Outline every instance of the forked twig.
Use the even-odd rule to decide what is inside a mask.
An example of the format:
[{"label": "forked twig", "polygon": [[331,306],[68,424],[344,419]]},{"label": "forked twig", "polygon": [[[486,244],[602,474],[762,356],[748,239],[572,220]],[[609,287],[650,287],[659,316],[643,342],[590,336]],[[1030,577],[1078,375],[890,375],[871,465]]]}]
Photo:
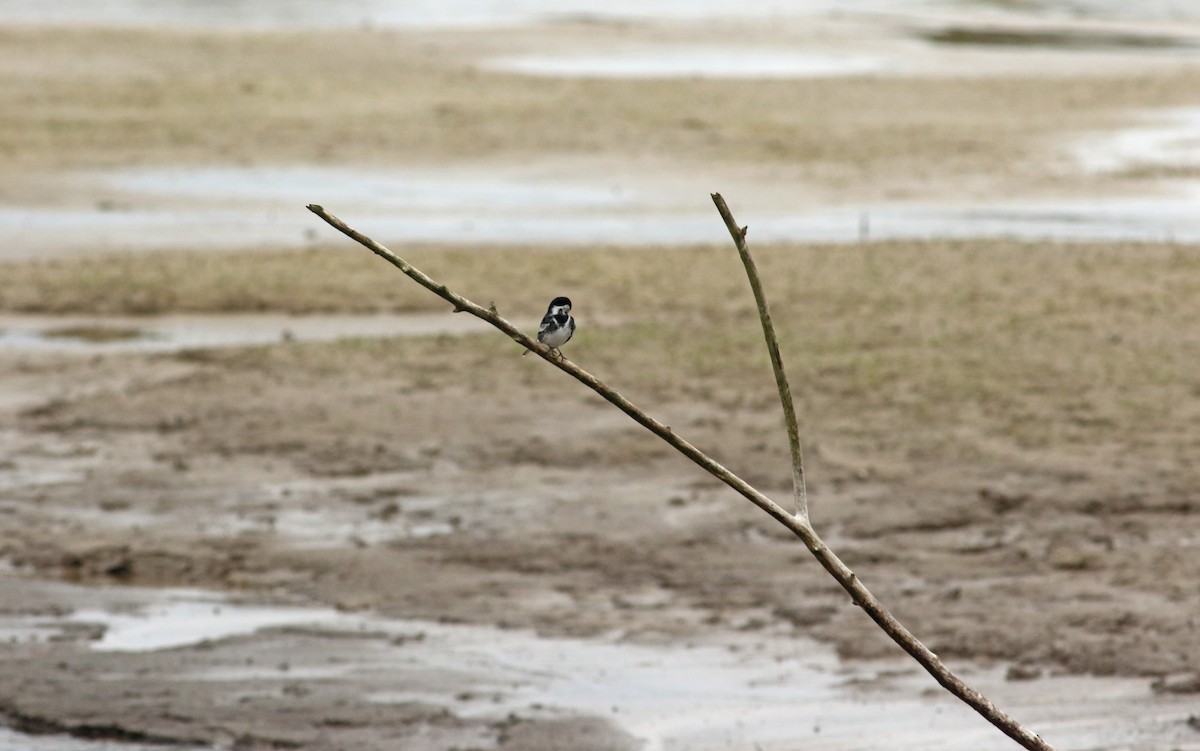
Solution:
[{"label": "forked twig", "polygon": [[309,205],[308,209],[335,228],[396,267],[407,276],[454,306],[455,311],[467,312],[493,325],[522,346],[531,349],[546,361],[580,381],[705,470],[746,498],[795,534],[821,564],[849,594],[853,602],[864,610],[893,640],[913,657],[940,684],[1025,748],[1035,751],[1054,751],[1052,746],[996,707],[991,701],[957,677],[923,644],[892,616],[846,565],[826,546],[805,517],[790,513],[689,442],[677,435],[671,428],[652,417],[607,385],[569,360],[555,358],[547,348],[536,342],[491,308],[484,308],[458,295],[426,275],[377,242],[355,230],[317,205]]},{"label": "forked twig", "polygon": [[715,192],[711,197],[733,239],[748,276],[759,314],[767,347],[775,377],[785,421],[791,453],[794,496],[797,514],[808,521],[809,514],[798,423],[788,381],[784,369],[775,332],[757,269],[745,240],[748,227],[739,227],[721,195]]}]

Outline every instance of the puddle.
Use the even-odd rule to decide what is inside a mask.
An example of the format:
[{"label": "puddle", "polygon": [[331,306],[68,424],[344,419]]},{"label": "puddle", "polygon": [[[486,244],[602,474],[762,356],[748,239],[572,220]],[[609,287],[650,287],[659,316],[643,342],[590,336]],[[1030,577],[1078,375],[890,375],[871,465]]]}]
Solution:
[{"label": "puddle", "polygon": [[[531,632],[400,619],[321,608],[249,604],[204,591],[97,588],[0,578],[7,602],[16,590],[75,609],[63,616],[0,615],[0,623],[27,618],[61,627],[90,623],[103,629],[100,637],[87,643],[95,651],[144,653],[202,645],[211,661],[183,669],[175,680],[239,682],[287,680],[360,682],[363,701],[386,703],[420,702],[445,707],[461,717],[560,716],[563,711],[607,718],[654,749],[770,748],[801,743],[808,749],[858,748],[863,737],[887,737],[889,749],[1009,749],[1012,744],[963,705],[941,693],[926,675],[900,661],[842,664],[828,648],[806,639],[768,632],[710,637],[695,643],[636,644],[615,637],[591,640],[540,637]],[[975,684],[1062,749],[1197,748],[1194,732],[1185,724],[1192,707],[1187,698],[1155,696],[1144,679],[1048,678],[1017,682],[1004,681],[1002,668],[984,670],[967,667],[964,674]],[[221,667],[222,638],[256,639],[254,646],[233,648],[227,666]],[[341,649],[334,661],[311,640],[352,634],[361,637],[346,648],[346,638],[329,638],[330,649]],[[288,634],[304,633],[308,647],[301,651],[287,645]],[[245,665],[246,648],[263,657],[262,664]],[[289,650],[285,667],[273,661],[280,649]]]},{"label": "puddle", "polygon": [[190,646],[254,633],[263,629],[289,626],[346,625],[346,616],[333,609],[251,604],[234,601],[222,594],[188,589],[94,588],[76,585],[0,577],[0,591],[17,592],[25,603],[34,598],[33,615],[0,612],[0,632],[13,635],[24,634],[27,638],[10,638],[9,642],[85,641],[92,650],[104,652],[146,652]]},{"label": "puddle", "polygon": [[91,643],[91,648],[98,651],[143,652],[198,644],[253,633],[265,628],[299,625],[312,626],[337,623],[343,616],[335,610],[273,606],[234,605],[225,602],[221,597],[198,592],[177,591],[159,594],[165,601],[141,608],[134,612],[114,612],[107,610],[80,610],[72,613],[67,622],[104,625],[102,637]]},{"label": "puddle", "polygon": [[492,213],[525,212],[564,209],[579,211],[598,210],[631,204],[631,197],[623,195],[621,186],[602,183],[566,183],[535,167],[484,169],[448,165],[434,169],[397,169],[388,171],[296,165],[286,166],[147,168],[80,174],[82,182],[137,198],[151,197],[196,200],[233,206],[303,207],[317,196],[359,206],[393,210],[403,206],[419,212],[468,207]]},{"label": "puddle", "polygon": [[857,55],[808,53],[798,50],[777,50],[759,49],[743,51],[720,47],[660,48],[612,52],[608,54],[556,56],[540,55],[500,58],[488,61],[484,67],[495,70],[538,76],[628,78],[694,77],[715,78],[807,78],[849,76],[880,73],[901,74],[904,69],[894,61],[881,57]]},{"label": "puddle", "polygon": [[194,349],[275,344],[284,341],[332,341],[341,339],[407,336],[462,335],[489,330],[486,325],[471,316],[434,314],[327,315],[293,316],[282,314],[193,314],[144,317],[71,315],[67,316],[0,314],[0,351],[74,353],[80,354],[173,352]]},{"label": "puddle", "polygon": [[1112,173],[1147,168],[1200,170],[1200,108],[1182,108],[1144,113],[1138,118],[1145,123],[1112,133],[1100,133],[1088,135],[1070,149],[1084,170],[1095,173]]},{"label": "puddle", "polygon": [[[622,172],[586,163],[482,168],[449,167],[435,171],[365,172],[351,168],[279,167],[138,170],[77,176],[90,191],[119,194],[130,209],[117,211],[76,208],[0,208],[0,251],[7,259],[160,248],[301,247],[342,239],[302,207],[315,201],[383,243],[526,244],[541,246],[720,243],[723,229],[706,193],[716,179],[743,206],[757,207],[749,219],[755,237],[763,241],[859,242],[865,239],[1010,237],[1033,240],[1088,241],[1093,240],[1200,241],[1200,188],[1183,182],[1179,190],[1192,190],[1191,197],[988,203],[984,204],[914,203],[804,208],[803,186],[644,168]],[[1176,132],[1168,141],[1182,148],[1187,137]],[[135,345],[153,350],[150,336]]]}]

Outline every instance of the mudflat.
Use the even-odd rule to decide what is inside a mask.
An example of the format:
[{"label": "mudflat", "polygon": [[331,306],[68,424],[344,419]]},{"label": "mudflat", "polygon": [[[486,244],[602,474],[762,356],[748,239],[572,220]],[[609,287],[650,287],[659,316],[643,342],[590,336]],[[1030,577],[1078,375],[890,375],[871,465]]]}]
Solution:
[{"label": "mudflat", "polygon": [[[424,638],[416,625],[395,633],[372,621],[355,633],[295,625],[146,652],[96,650],[104,630],[55,621],[109,591],[116,611],[150,607],[160,587],[224,592],[240,602],[650,648],[719,642],[728,650],[828,644],[848,664],[877,665],[900,654],[782,529],[573,381],[490,331],[366,338],[349,330],[343,338],[149,353],[12,349],[0,359],[0,476],[6,617],[53,621],[53,638],[16,638],[0,647],[0,711],[14,727],[149,744],[187,742],[234,748],[636,748],[644,739],[619,716],[537,706],[489,714],[478,707],[513,687],[482,686],[464,672],[405,669],[404,649]],[[1012,694],[1043,680],[1106,676],[1140,681],[1147,708],[1161,702],[1173,743],[1191,733],[1179,704],[1196,691],[1200,563],[1200,248],[1184,244],[933,239],[836,245],[753,243],[800,408],[814,525],[891,610],[948,663],[1007,674]],[[238,34],[6,29],[0,32],[0,151],[13,167],[5,201],[91,200],[46,189],[69,171],[158,164],[329,163],[396,165],[535,160],[550,154],[646,166],[714,164],[744,178],[782,173],[822,200],[975,197],[1013,190],[1027,197],[1147,190],[1190,176],[1188,169],[1142,168],[1087,178],[1048,158],[1069,135],[1118,123],[1132,110],[1184,105],[1200,74],[1189,64],[1002,76],[946,75],[755,81],[530,78],[461,62],[536,34],[371,32]],[[712,245],[678,247],[416,245],[393,248],[443,283],[517,321],[533,322],[553,295],[570,294],[580,329],[564,352],[779,501],[791,496],[787,445],[755,308],[735,253],[715,220]],[[128,316],[272,314],[454,314],[364,249],[323,236],[306,250],[195,252],[179,250],[7,263],[0,269],[0,310],[7,314],[92,316],[96,327],[59,332],[86,341],[139,336]],[[388,671],[337,672],[367,653]],[[428,699],[457,695],[460,709]],[[753,207],[734,207],[753,226]],[[886,670],[865,684],[887,686]]]}]

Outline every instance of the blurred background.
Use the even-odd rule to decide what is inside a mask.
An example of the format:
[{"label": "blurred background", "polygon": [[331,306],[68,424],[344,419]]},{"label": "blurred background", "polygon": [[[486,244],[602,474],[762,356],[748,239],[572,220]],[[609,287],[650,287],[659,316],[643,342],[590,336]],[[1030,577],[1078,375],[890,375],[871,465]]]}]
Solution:
[{"label": "blurred background", "polygon": [[802,414],[814,524],[881,599],[953,667],[1061,749],[1197,748],[1200,443],[1200,6],[1189,0],[989,0],[539,2],[0,0],[0,589],[0,749],[141,749],[186,742],[208,748],[811,749],[873,746],[1011,748],[1007,741],[909,665],[790,538],[573,382],[443,304],[304,210],[316,202],[455,289],[532,330],[550,298],[570,295],[580,331],[564,351],[776,499],[791,494],[786,440],[750,291],[709,193],[721,192],[750,233]]},{"label": "blurred background", "polygon": [[[845,241],[873,238],[991,236],[1072,239],[1196,239],[1195,190],[1180,173],[1196,169],[1196,99],[1177,76],[1196,61],[1196,9],[1189,3],[1046,2],[871,2],[847,10],[828,3],[521,3],[195,3],[191,2],[25,3],[12,0],[0,12],[10,36],[5,62],[11,95],[5,157],[12,164],[0,224],[6,257],[186,246],[192,247],[305,246],[317,238],[293,210],[313,197],[352,210],[390,240],[546,244],[707,242],[713,239],[704,191],[717,184],[758,209],[763,239]],[[1156,75],[1154,85],[1133,85],[1134,76]]]}]

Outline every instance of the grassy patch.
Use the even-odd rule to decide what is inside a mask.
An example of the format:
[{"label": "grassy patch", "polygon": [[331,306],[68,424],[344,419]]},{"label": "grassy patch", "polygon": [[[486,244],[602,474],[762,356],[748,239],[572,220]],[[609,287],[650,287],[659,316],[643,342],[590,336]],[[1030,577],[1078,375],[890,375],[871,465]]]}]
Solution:
[{"label": "grassy patch", "polygon": [[[999,438],[1018,447],[1151,443],[1171,446],[1171,453],[1200,450],[1200,374],[1200,255],[1196,248],[1141,245],[1036,245],[995,240],[812,247],[757,247],[757,257],[802,410],[816,426],[878,448],[922,445],[945,454],[975,451],[960,431]],[[729,409],[770,408],[775,397],[753,303],[736,256],[729,247],[547,251],[412,248],[408,258],[450,287],[515,319],[534,319],[556,293],[573,297],[581,330],[566,349],[567,355],[648,403],[694,399]],[[0,304],[10,309],[146,312],[145,298],[124,298],[118,279],[130,279],[134,289],[157,288],[155,312],[237,310],[326,311],[447,310],[447,306],[365,251],[327,250],[302,253],[145,255],[83,262],[9,264],[0,284]],[[460,389],[484,395],[502,384],[534,394],[548,376],[500,336],[345,341],[191,353],[238,381],[307,373],[318,391],[353,377],[397,380],[410,389]],[[111,284],[95,283],[101,272],[113,274]]]}]

